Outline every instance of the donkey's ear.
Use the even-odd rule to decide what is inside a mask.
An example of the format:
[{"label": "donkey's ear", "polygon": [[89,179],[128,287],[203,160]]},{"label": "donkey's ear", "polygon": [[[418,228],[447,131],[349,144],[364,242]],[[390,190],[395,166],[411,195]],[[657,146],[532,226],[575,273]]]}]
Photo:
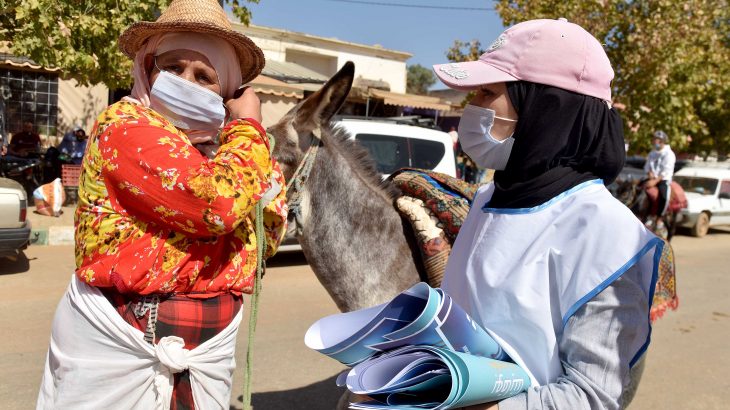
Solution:
[{"label": "donkey's ear", "polygon": [[305,130],[309,131],[328,123],[334,114],[338,111],[345,101],[352,86],[354,75],[354,64],[349,60],[322,88],[304,100],[296,110],[294,121],[294,125],[296,129],[301,131]]}]

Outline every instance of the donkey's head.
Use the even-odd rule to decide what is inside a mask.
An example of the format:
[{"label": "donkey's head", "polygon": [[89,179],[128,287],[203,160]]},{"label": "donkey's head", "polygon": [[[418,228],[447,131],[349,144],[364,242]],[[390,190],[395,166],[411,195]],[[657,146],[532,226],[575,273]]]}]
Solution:
[{"label": "donkey's head", "polygon": [[318,139],[316,130],[328,126],[333,115],[337,112],[344,102],[351,88],[354,76],[354,66],[353,62],[347,62],[322,88],[301,102],[287,113],[279,122],[268,128],[268,132],[275,137],[276,143],[273,155],[279,162],[286,179],[289,180],[292,176],[307,149],[311,145],[313,137]]}]

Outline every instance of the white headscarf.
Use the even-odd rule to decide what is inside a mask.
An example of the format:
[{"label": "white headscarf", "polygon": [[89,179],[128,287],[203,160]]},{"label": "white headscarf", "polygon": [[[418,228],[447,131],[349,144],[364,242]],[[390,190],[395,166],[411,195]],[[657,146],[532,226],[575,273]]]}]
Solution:
[{"label": "white headscarf", "polygon": [[138,103],[146,107],[150,106],[150,93],[149,74],[145,68],[144,60],[147,55],[157,56],[168,51],[181,49],[195,51],[203,55],[209,60],[216,72],[220,83],[223,99],[232,98],[234,92],[241,86],[242,78],[239,62],[233,46],[225,40],[215,36],[206,34],[189,32],[172,32],[159,35],[151,36],[135,55],[133,70],[134,85],[130,96],[124,98],[128,101]]}]

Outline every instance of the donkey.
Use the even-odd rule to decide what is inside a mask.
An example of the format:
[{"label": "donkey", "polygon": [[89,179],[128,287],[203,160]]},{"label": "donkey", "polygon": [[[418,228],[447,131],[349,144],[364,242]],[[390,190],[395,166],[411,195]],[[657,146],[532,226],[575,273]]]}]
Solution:
[{"label": "donkey", "polygon": [[345,131],[332,126],[331,119],[344,102],[351,88],[354,76],[354,64],[349,62],[318,91],[301,102],[267,131],[276,138],[273,156],[279,161],[287,181],[291,180],[306,151],[313,142],[321,144],[314,159],[309,176],[301,185],[301,206],[300,211],[301,233],[298,238],[303,251],[315,274],[341,311],[351,311],[386,302],[420,280],[423,272],[410,225],[401,218],[394,205],[397,188],[388,181],[383,181],[367,151],[350,138]]}]

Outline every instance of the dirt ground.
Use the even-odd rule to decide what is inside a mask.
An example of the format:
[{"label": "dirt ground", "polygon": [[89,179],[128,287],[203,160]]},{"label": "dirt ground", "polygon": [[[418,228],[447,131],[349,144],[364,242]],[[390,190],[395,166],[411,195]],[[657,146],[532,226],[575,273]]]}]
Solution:
[{"label": "dirt ground", "polygon": [[[631,409],[725,409],[730,401],[730,379],[723,374],[730,366],[730,230],[716,230],[703,239],[677,236],[673,242],[677,260],[680,308],[656,322],[643,380]],[[321,317],[336,312],[336,308],[309,268],[301,254],[280,255],[271,263],[265,281],[255,346],[253,406],[258,410],[332,409],[340,394],[333,379],[345,367],[306,348],[302,338],[309,325]],[[0,261],[0,327],[6,334],[0,341],[0,409],[34,409],[48,342],[51,320],[57,303],[68,283],[73,270],[73,248],[65,246],[34,246],[26,251],[29,261]],[[232,409],[243,407],[240,400],[247,336],[245,318],[239,336],[237,356],[239,367],[236,373]]]}]

